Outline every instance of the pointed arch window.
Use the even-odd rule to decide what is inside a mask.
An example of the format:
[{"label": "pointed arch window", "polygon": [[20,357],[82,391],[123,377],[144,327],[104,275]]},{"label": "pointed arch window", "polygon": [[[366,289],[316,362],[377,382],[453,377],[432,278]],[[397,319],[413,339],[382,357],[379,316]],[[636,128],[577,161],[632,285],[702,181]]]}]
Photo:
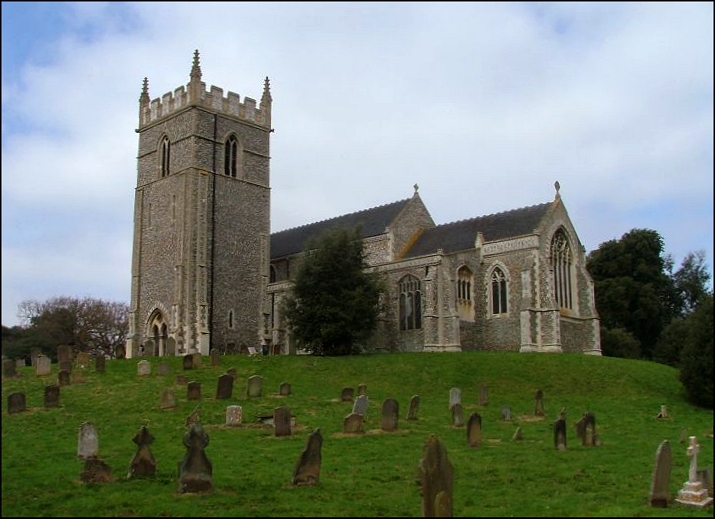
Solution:
[{"label": "pointed arch window", "polygon": [[421,329],[422,310],[421,305],[421,284],[419,279],[412,275],[408,275],[401,279],[398,285],[399,289],[399,310],[400,330]]},{"label": "pointed arch window", "polygon": [[236,178],[240,163],[240,154],[239,156],[240,149],[238,140],[235,135],[231,135],[227,140],[225,144],[224,171],[224,175]]},{"label": "pointed arch window", "polygon": [[458,270],[457,291],[457,299],[461,302],[471,302],[472,298],[472,272],[467,266],[463,266]]},{"label": "pointed arch window", "polygon": [[165,136],[161,141],[160,152],[160,170],[162,178],[168,176],[170,171],[170,143],[168,137]]},{"label": "pointed arch window", "polygon": [[508,281],[504,272],[500,267],[495,267],[491,275],[491,289],[490,293],[491,297],[491,309],[493,315],[506,314],[508,311]]},{"label": "pointed arch window", "polygon": [[563,229],[559,229],[552,238],[550,259],[553,275],[553,282],[555,298],[560,308],[573,309],[572,283],[572,279],[573,257],[569,241]]}]

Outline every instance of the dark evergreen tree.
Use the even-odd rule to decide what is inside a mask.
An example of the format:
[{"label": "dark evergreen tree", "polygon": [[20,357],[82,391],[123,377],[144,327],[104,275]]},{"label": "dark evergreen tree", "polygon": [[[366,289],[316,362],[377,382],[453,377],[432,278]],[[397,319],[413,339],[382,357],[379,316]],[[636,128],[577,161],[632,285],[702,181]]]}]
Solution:
[{"label": "dark evergreen tree", "polygon": [[686,319],[688,326],[688,334],[683,338],[684,344],[681,355],[679,379],[683,385],[688,401],[697,405],[711,409],[713,409],[713,294],[710,292],[704,296],[694,311]]}]

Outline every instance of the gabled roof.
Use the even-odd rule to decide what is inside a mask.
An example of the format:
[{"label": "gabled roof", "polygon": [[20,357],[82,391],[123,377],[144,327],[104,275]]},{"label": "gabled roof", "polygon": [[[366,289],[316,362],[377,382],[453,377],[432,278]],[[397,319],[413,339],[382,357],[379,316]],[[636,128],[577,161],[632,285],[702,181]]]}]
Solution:
[{"label": "gabled roof", "polygon": [[486,242],[526,235],[533,233],[552,204],[549,202],[531,206],[489,215],[443,224],[424,231],[409,250],[401,257],[406,258],[435,253],[439,248],[446,254],[463,250],[474,248],[477,233],[481,232]]},{"label": "gabled roof", "polygon": [[327,230],[338,228],[346,228],[351,230],[360,224],[362,239],[383,234],[400,212],[411,199],[406,199],[399,201],[313,223],[289,229],[271,234],[270,254],[272,259],[283,257],[301,252],[306,248],[310,240],[318,237]]}]

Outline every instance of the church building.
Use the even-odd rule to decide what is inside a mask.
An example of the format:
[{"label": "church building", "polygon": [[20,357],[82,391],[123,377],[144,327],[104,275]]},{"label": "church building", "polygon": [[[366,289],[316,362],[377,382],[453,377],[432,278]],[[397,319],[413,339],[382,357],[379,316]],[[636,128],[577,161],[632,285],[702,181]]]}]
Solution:
[{"label": "church building", "polygon": [[151,101],[146,77],[139,100],[137,183],[135,195],[131,298],[126,356],[208,354],[212,349],[231,354],[264,348],[274,354],[298,353],[280,314],[280,300],[290,292],[292,277],[310,240],[335,227],[360,228],[369,266],[389,280],[384,313],[368,347],[375,351],[454,352],[472,350],[601,354],[599,329],[592,280],[585,267],[585,251],[570,220],[556,182],[554,199],[528,206],[450,223],[436,224],[419,195],[419,186],[405,199],[310,224],[270,233],[270,147],[272,98],[267,77],[260,101],[212,86],[207,91],[196,50],[188,84]]}]

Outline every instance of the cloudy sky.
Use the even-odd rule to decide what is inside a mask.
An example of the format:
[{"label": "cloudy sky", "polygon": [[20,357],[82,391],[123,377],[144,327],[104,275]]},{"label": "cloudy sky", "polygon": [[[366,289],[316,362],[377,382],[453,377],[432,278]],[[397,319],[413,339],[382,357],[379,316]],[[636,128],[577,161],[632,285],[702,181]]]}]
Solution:
[{"label": "cloudy sky", "polygon": [[63,295],[129,302],[139,94],[146,76],[152,100],[188,82],[194,49],[199,49],[204,82],[260,100],[265,76],[270,77],[275,131],[271,140],[272,231],[276,231],[408,198],[416,185],[435,222],[446,223],[553,200],[555,181],[587,252],[637,227],[657,230],[678,267],[686,253],[704,249],[710,274],[713,270],[713,3],[517,3],[362,3],[2,2],[2,325],[19,325],[18,303]]}]

